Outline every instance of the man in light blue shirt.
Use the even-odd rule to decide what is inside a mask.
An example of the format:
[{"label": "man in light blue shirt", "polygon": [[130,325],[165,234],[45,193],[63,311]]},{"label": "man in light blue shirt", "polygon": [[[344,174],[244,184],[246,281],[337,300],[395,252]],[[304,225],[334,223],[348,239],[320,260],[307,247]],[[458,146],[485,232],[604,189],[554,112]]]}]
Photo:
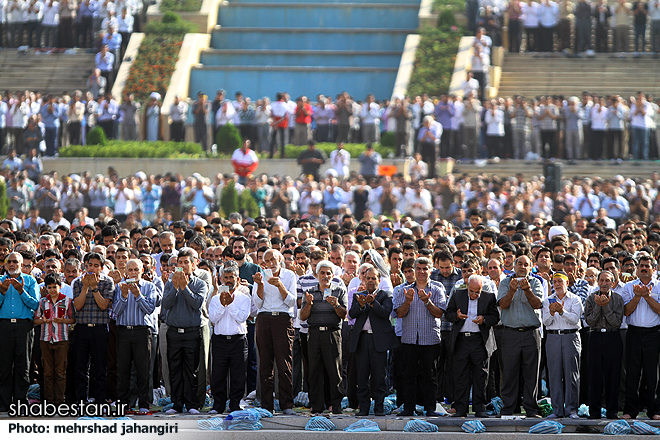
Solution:
[{"label": "man in light blue shirt", "polygon": [[34,313],[38,306],[39,297],[36,279],[30,275],[23,274],[21,270],[23,259],[19,253],[13,252],[6,257],[5,264],[6,275],[0,277],[0,335],[0,351],[5,359],[0,364],[0,411],[8,411],[9,405],[20,400],[27,403],[27,392],[30,384],[29,377],[29,370],[32,341],[34,337],[33,322]]},{"label": "man in light blue shirt", "polygon": [[106,78],[107,82],[106,91],[111,91],[114,80],[114,71],[115,55],[111,53],[108,44],[103,44],[100,52],[96,54],[95,59],[96,67],[101,71],[101,75]]},{"label": "man in light blue shirt", "polygon": [[378,176],[378,166],[382,163],[382,158],[380,154],[374,150],[372,143],[366,143],[366,150],[359,156],[359,160],[361,164],[360,173],[363,177],[367,178],[374,177]]},{"label": "man in light blue shirt", "polygon": [[60,109],[58,104],[56,103],[53,95],[48,95],[46,104],[43,105],[41,109],[41,119],[45,127],[46,156],[53,157],[57,150],[57,145],[58,131],[60,124]]}]

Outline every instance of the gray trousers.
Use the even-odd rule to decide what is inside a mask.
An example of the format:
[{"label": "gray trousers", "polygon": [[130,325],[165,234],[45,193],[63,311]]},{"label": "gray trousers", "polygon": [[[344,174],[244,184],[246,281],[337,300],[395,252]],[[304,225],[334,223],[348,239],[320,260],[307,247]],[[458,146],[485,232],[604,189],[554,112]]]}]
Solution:
[{"label": "gray trousers", "polygon": [[569,159],[582,159],[582,130],[565,130],[565,139],[566,157]]},{"label": "gray trousers", "polygon": [[513,135],[514,159],[523,159],[528,151],[527,141],[527,137],[528,133],[527,130],[514,130],[512,131]]},{"label": "gray trousers", "polygon": [[548,334],[546,341],[546,356],[548,360],[548,374],[550,394],[554,414],[559,417],[567,417],[572,413],[577,413],[579,404],[581,339],[579,332],[567,334]]},{"label": "gray trousers", "polygon": [[478,147],[479,141],[479,135],[477,127],[469,127],[463,126],[463,142],[466,146],[466,157],[472,159],[477,158]]},{"label": "gray trousers", "polygon": [[541,337],[539,329],[520,331],[516,329],[505,328],[502,335],[502,364],[503,375],[501,395],[503,402],[502,415],[512,415],[518,401],[519,393],[519,381],[521,371],[524,380],[523,393],[523,406],[528,416],[541,413],[536,399],[540,364],[541,344]]},{"label": "gray trousers", "polygon": [[169,372],[169,367],[167,353],[167,345],[166,334],[169,327],[164,323],[160,323],[159,328],[159,332],[160,336],[159,341],[159,346],[161,357],[161,364],[162,378],[166,391],[166,396],[171,396],[171,392]]},{"label": "gray trousers", "polygon": [[206,392],[207,385],[210,385],[210,371],[209,364],[210,342],[211,332],[210,325],[207,321],[207,324],[201,327],[201,332],[202,338],[200,348],[200,354],[198,372],[198,386],[197,395],[201,409],[205,406]]}]

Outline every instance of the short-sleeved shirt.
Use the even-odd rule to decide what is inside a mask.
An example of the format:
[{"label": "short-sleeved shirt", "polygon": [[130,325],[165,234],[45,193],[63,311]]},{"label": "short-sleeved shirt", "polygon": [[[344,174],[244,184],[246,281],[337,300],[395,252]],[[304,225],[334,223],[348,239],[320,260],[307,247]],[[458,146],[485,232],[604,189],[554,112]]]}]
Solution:
[{"label": "short-sleeved shirt", "polygon": [[[315,286],[310,288],[307,292],[313,295],[313,301],[307,323],[310,329],[321,327],[340,327],[342,319],[337,314],[333,305],[324,299],[324,292],[320,288],[318,282]],[[348,309],[347,302],[347,291],[343,283],[330,286],[330,296],[337,297],[339,306]],[[303,297],[302,308],[306,307],[306,297]]]},{"label": "short-sleeved shirt", "polygon": [[[77,323],[86,324],[107,324],[109,321],[109,309],[103,310],[97,305],[94,295],[90,288],[87,293],[83,307],[76,312],[76,319]],[[102,297],[110,301],[113,301],[115,287],[114,282],[109,276],[100,273],[97,287]],[[81,295],[82,289],[82,276],[74,281],[73,286],[73,296],[74,300]]]},{"label": "short-sleeved shirt", "polygon": [[[523,290],[518,288],[510,305],[507,309],[502,309],[501,316],[502,324],[507,327],[515,328],[530,327],[540,327],[542,320],[542,313],[541,309],[533,309],[529,303],[527,298]],[[543,300],[543,291],[542,286],[539,280],[529,275],[527,279],[530,285],[532,292],[539,300]],[[502,280],[499,286],[497,298],[498,302],[508,293],[510,283],[513,277],[509,276]]]},{"label": "short-sleeved shirt", "polygon": [[[47,319],[54,317],[69,319],[73,319],[73,307],[72,300],[60,292],[59,297],[53,302],[49,294],[39,301],[39,306],[35,313],[34,318],[40,318],[44,317]],[[41,325],[40,340],[53,343],[68,340],[68,324],[50,322],[52,323],[45,323]]]},{"label": "short-sleeved shirt", "polygon": [[[405,287],[414,289],[415,294],[407,315],[401,318],[401,341],[403,344],[426,345],[435,345],[440,343],[441,339],[441,326],[440,319],[433,316],[425,305],[419,298],[417,284],[413,283]],[[433,304],[443,310],[446,310],[446,295],[444,287],[441,283],[430,280],[428,284],[424,290],[431,295],[430,299]],[[405,290],[401,289],[393,299],[393,309],[395,310],[402,306],[405,301]]]}]

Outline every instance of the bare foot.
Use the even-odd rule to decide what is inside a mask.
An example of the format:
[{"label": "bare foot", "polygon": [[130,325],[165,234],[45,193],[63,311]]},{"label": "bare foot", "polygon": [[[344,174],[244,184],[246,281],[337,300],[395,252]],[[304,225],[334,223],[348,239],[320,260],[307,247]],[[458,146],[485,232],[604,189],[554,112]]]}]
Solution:
[{"label": "bare foot", "polygon": [[455,408],[451,408],[446,411],[451,414],[456,413],[456,409]]},{"label": "bare foot", "polygon": [[622,418],[627,420],[632,418],[631,417],[629,414],[624,414],[623,413]]},{"label": "bare foot", "polygon": [[660,420],[660,414],[657,414],[653,415],[652,419],[655,420]]}]

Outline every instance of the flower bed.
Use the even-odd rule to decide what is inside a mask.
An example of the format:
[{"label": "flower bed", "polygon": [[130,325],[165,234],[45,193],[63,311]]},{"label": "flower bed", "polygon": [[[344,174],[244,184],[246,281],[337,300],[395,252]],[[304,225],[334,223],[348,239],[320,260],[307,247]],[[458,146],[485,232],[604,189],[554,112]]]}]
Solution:
[{"label": "flower bed", "polygon": [[177,61],[183,38],[182,36],[159,36],[147,35],[141,43],[137,57],[131,67],[123,93],[133,93],[136,101],[145,101],[153,91],[165,96]]}]

